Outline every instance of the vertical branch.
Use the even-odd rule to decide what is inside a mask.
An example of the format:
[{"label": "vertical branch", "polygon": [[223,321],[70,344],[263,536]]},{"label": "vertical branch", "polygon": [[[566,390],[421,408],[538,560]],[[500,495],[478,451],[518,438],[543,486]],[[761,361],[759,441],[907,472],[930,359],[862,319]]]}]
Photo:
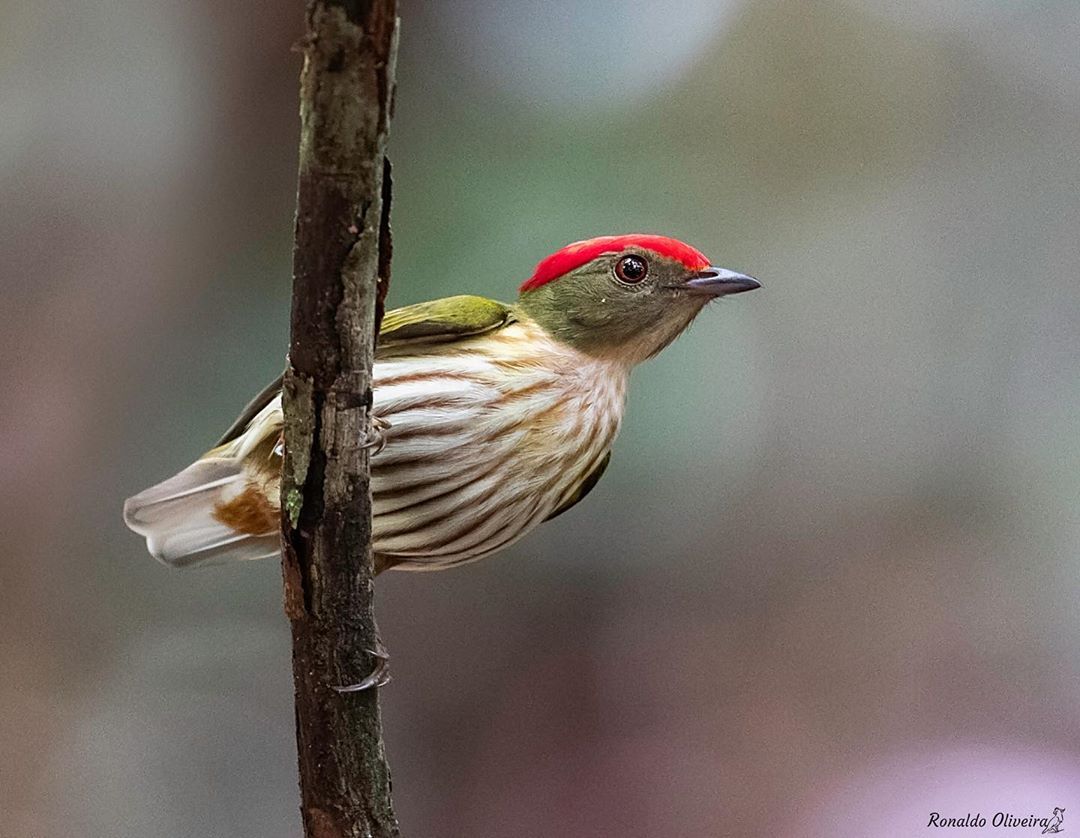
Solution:
[{"label": "vertical branch", "polygon": [[385,154],[394,83],[397,28],[396,0],[308,0],[300,91],[301,129],[289,364],[284,383],[285,455],[282,490],[284,606],[292,626],[296,717],[303,822],[307,838],[383,837],[399,835],[390,797],[390,776],[383,745],[377,689],[342,694],[334,688],[363,681],[378,663],[371,651],[381,649],[374,620],[369,459],[363,444],[369,430],[374,339],[389,277],[389,166]]}]

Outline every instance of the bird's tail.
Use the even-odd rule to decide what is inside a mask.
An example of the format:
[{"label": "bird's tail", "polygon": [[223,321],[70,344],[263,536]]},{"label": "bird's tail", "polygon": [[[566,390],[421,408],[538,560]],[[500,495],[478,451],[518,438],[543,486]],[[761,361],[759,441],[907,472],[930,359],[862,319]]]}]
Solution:
[{"label": "bird's tail", "polygon": [[[149,553],[167,565],[179,567],[270,557],[279,554],[279,538],[273,514],[265,512],[250,514],[251,500],[264,500],[247,473],[242,458],[225,456],[208,456],[189,466],[176,475],[128,499],[124,506],[124,520],[128,527],[146,538]],[[236,520],[236,510],[246,513],[247,527]],[[255,492],[259,498],[249,498]]]},{"label": "bird's tail", "polygon": [[256,409],[242,431],[231,430],[222,443],[176,475],[126,500],[123,517],[128,527],[146,538],[148,550],[156,559],[170,566],[182,567],[270,557],[280,554],[280,516],[278,498],[281,461],[281,419],[280,398],[271,398]]}]

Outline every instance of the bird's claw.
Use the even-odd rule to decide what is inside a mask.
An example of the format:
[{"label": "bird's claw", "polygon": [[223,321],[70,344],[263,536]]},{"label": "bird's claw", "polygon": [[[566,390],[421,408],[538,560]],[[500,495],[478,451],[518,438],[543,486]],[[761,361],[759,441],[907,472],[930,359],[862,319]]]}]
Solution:
[{"label": "bird's claw", "polygon": [[333,689],[340,694],[360,692],[373,688],[383,687],[390,682],[391,678],[389,671],[389,655],[381,645],[378,650],[364,650],[375,659],[375,666],[371,673],[357,683],[343,686],[334,686]]},{"label": "bird's claw", "polygon": [[390,423],[384,418],[377,416],[373,416],[371,420],[371,425],[360,447],[364,450],[370,450],[372,456],[376,455],[383,450],[386,444],[386,439],[385,434],[391,427]]}]

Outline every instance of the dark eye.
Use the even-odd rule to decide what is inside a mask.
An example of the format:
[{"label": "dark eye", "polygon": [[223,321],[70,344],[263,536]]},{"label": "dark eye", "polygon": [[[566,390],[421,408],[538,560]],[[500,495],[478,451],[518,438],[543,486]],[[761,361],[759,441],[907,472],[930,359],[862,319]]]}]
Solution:
[{"label": "dark eye", "polygon": [[620,259],[615,266],[615,272],[618,279],[622,282],[632,284],[640,282],[645,278],[648,272],[648,265],[645,259],[636,255],[629,255]]}]

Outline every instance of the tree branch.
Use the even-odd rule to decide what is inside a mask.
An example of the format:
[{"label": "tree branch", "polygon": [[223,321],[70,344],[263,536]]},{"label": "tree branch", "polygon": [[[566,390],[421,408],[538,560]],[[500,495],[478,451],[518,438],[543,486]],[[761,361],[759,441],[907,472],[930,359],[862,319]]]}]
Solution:
[{"label": "tree branch", "polygon": [[309,0],[300,89],[301,129],[289,364],[284,384],[285,459],[282,484],[284,606],[292,628],[296,716],[302,815],[307,838],[381,838],[400,835],[390,799],[390,776],[383,745],[377,688],[343,694],[334,688],[362,681],[380,663],[372,652],[381,649],[374,618],[369,455],[363,444],[369,432],[373,351],[390,268],[389,167],[385,154],[394,83],[397,31],[396,0]]}]

